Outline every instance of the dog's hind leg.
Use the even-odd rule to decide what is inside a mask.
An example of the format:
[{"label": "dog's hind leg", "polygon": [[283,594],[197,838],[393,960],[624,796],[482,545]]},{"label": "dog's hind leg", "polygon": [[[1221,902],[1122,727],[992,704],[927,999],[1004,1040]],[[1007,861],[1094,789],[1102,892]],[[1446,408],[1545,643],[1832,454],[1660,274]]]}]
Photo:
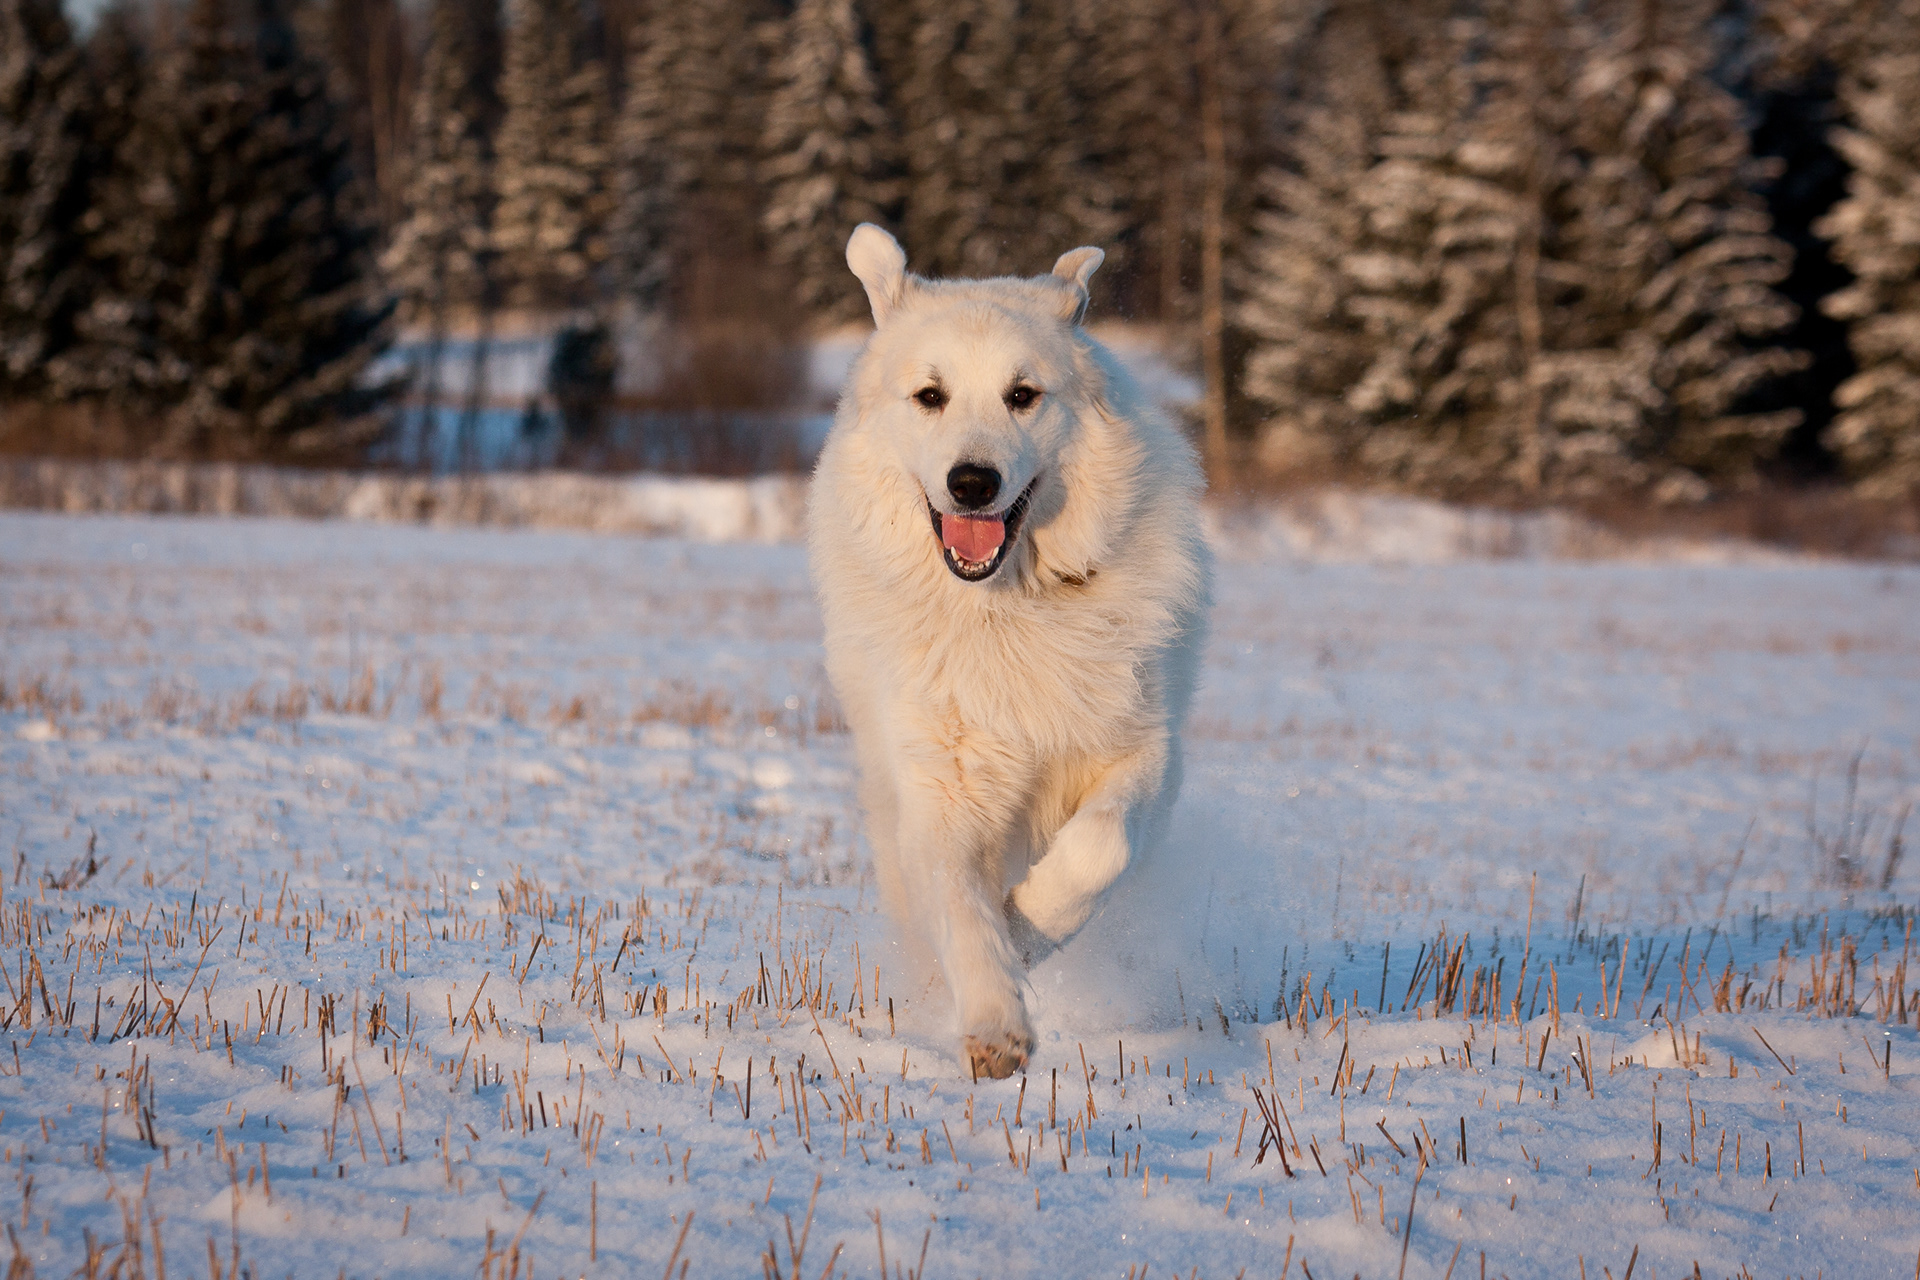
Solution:
[{"label": "dog's hind leg", "polygon": [[1070,819],[1058,830],[1046,852],[1008,896],[1005,908],[1015,940],[1029,955],[1065,941],[1087,923],[1102,895],[1127,868],[1138,840],[1149,835],[1161,819],[1170,781],[1169,756],[1165,741],[1159,739],[1111,763],[1091,787]]}]

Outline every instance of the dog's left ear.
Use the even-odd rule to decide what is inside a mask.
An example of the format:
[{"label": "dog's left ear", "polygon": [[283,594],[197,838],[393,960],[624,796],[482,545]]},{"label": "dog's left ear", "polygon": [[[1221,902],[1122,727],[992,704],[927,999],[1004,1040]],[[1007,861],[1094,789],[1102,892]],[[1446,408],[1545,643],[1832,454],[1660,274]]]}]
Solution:
[{"label": "dog's left ear", "polygon": [[1069,251],[1061,256],[1053,267],[1052,276],[1072,286],[1067,305],[1062,312],[1062,318],[1077,323],[1084,315],[1089,299],[1088,282],[1104,260],[1104,251],[1097,247],[1083,246]]}]

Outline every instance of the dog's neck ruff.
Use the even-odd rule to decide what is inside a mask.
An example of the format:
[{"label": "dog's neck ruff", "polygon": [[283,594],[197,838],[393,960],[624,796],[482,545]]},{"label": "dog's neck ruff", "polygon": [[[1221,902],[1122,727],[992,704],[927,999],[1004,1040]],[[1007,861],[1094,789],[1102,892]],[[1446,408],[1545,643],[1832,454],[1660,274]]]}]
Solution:
[{"label": "dog's neck ruff", "polygon": [[1036,477],[1000,516],[943,515],[927,498],[927,508],[936,540],[940,543],[944,563],[955,576],[966,582],[980,582],[992,577],[1000,568],[1017,537],[1040,477]]}]

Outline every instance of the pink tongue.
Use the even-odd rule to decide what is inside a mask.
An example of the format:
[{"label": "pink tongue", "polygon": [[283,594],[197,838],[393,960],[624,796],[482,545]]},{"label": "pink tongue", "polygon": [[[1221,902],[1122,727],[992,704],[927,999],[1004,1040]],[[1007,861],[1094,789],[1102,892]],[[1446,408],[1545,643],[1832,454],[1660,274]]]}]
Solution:
[{"label": "pink tongue", "polygon": [[941,528],[944,545],[958,557],[971,563],[978,564],[989,561],[1005,539],[1005,521],[997,517],[973,517],[954,515],[942,515]]}]

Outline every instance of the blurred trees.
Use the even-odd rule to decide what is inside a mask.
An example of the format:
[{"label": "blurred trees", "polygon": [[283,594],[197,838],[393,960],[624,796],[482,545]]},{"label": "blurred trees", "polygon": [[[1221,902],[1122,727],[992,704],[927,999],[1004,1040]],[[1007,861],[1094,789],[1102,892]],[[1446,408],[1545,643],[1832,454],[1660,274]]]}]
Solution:
[{"label": "blurred trees", "polygon": [[620,288],[643,306],[668,305],[684,319],[713,318],[736,295],[753,292],[755,281],[742,277],[758,265],[759,158],[764,105],[771,13],[754,0],[678,0],[651,8],[633,45],[617,133],[618,196],[613,251]]},{"label": "blurred trees", "polygon": [[383,260],[388,279],[406,301],[409,320],[444,322],[447,308],[475,309],[488,289],[495,203],[494,139],[502,113],[498,89],[502,58],[497,6],[492,0],[435,0],[430,11],[430,35],[412,108],[411,145],[397,223],[392,227]]},{"label": "blurred trees", "polygon": [[826,322],[857,320],[868,311],[864,296],[845,268],[844,241],[851,228],[861,223],[890,221],[898,201],[900,159],[873,65],[863,7],[854,0],[799,0],[775,65],[763,140],[766,195],[763,223],[773,261],[795,281],[800,305]]},{"label": "blurred trees", "polygon": [[75,340],[75,320],[85,304],[83,245],[78,226],[88,207],[91,121],[87,71],[58,0],[0,0],[0,398],[37,394],[49,388],[49,362],[61,358]]},{"label": "blurred trees", "polygon": [[1338,100],[1309,103],[1303,114],[1302,165],[1275,170],[1241,317],[1255,337],[1247,390],[1277,411],[1271,448],[1368,471],[1429,492],[1592,497],[1626,491],[1680,499],[1750,478],[1796,421],[1793,412],[1740,413],[1742,397],[1798,359],[1770,342],[1794,312],[1772,289],[1787,273],[1788,248],[1769,234],[1737,102],[1705,74],[1715,51],[1700,7],[1517,0],[1508,11],[1474,22],[1437,7],[1404,10],[1397,32],[1364,0],[1333,19],[1327,47],[1372,70]]},{"label": "blurred trees", "polygon": [[1473,168],[1465,130],[1471,101],[1461,37],[1439,5],[1411,5],[1389,24],[1379,3],[1352,0],[1330,9],[1313,39],[1320,57],[1343,72],[1311,83],[1289,105],[1293,136],[1286,160],[1262,175],[1263,208],[1253,219],[1236,319],[1250,341],[1243,390],[1273,416],[1264,443],[1270,465],[1369,468],[1402,482],[1423,471],[1429,483],[1450,487],[1493,462],[1483,435],[1486,401],[1511,378],[1511,340],[1488,345],[1471,331],[1505,318],[1493,306],[1503,295],[1523,209]]},{"label": "blurred trees", "polygon": [[583,26],[577,0],[513,0],[501,92],[504,114],[499,133],[496,175],[499,200],[493,234],[508,303],[544,309],[579,307],[589,302],[595,274],[606,256],[609,102],[605,69],[598,60],[585,55]]},{"label": "blurred trees", "polygon": [[1209,394],[1196,424],[1214,462],[1330,470],[1445,494],[1684,499],[1832,467],[1870,493],[1904,496],[1920,483],[1920,373],[1913,222],[1920,15],[1912,0],[1758,0],[1736,12],[1699,0],[1327,0],[434,0],[419,20],[395,0],[193,0],[181,25],[145,49],[136,9],[109,10],[81,50],[52,0],[0,0],[0,396],[87,399],[154,417],[144,449],[262,455],[362,440],[389,295],[424,341],[412,391],[435,402],[449,333],[478,334],[469,410],[484,397],[485,336],[502,307],[578,336],[549,379],[573,440],[585,440],[643,331],[659,397],[711,409],[790,397],[802,335],[865,314],[841,257],[852,224],[872,219],[899,232],[915,269],[931,274],[1037,273],[1078,242],[1109,249],[1095,305],[1161,327],[1171,352],[1201,372]]},{"label": "blurred trees", "polygon": [[372,277],[375,225],[354,175],[321,63],[305,54],[279,0],[195,0],[174,42],[161,56],[135,102],[129,131],[104,165],[85,224],[98,279],[70,363],[74,381],[141,420],[143,449],[164,456],[350,456],[378,430],[368,414],[380,391],[361,376],[381,343],[391,309]]},{"label": "blurred trees", "polygon": [[1906,0],[1895,7],[1892,20],[1842,78],[1838,91],[1848,125],[1836,135],[1836,145],[1852,166],[1845,197],[1815,229],[1832,241],[1834,256],[1854,274],[1854,282],[1825,299],[1827,313],[1846,323],[1858,371],[1839,386],[1834,397],[1838,411],[1827,434],[1829,445],[1865,493],[1894,498],[1920,492],[1920,5]]},{"label": "blurred trees", "polygon": [[[1691,497],[1751,479],[1801,417],[1798,411],[1742,412],[1751,392],[1802,363],[1800,356],[1775,344],[1795,310],[1776,290],[1789,270],[1790,248],[1773,235],[1765,205],[1751,190],[1762,174],[1752,161],[1743,106],[1710,75],[1720,52],[1710,3],[1617,0],[1594,10],[1596,22],[1572,85],[1567,143],[1574,157],[1563,205],[1548,220],[1563,235],[1568,271],[1541,274],[1564,281],[1545,314],[1560,330],[1565,372],[1544,368],[1548,403],[1539,427],[1545,459],[1563,458],[1562,475],[1595,490],[1651,487],[1657,496]],[[1605,456],[1597,467],[1585,463],[1592,452]]]},{"label": "blurred trees", "polygon": [[[408,16],[413,7],[407,0],[329,0],[296,4],[293,14],[302,42],[329,68],[330,84],[350,146],[351,163],[357,175],[370,185],[381,225],[391,227],[403,216],[401,202],[407,184],[414,127],[412,116],[419,65]],[[497,20],[469,9],[468,17],[484,30],[497,30]]]},{"label": "blurred trees", "polygon": [[405,180],[398,197],[399,222],[391,229],[383,260],[389,285],[398,292],[406,319],[426,332],[425,358],[416,374],[422,401],[431,407],[440,399],[446,341],[454,314],[471,315],[490,309],[496,301],[494,218],[497,205],[494,142],[503,112],[499,93],[502,47],[497,0],[434,0],[429,16],[430,33],[412,106],[411,144]]}]

